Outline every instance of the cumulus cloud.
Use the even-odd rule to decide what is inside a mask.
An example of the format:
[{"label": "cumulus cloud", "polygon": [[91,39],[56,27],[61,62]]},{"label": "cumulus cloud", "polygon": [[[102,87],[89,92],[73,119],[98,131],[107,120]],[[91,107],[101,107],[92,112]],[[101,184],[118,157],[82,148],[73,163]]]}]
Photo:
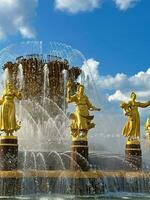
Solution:
[{"label": "cumulus cloud", "polygon": [[34,30],[30,24],[29,21],[31,21],[32,17],[34,17],[36,8],[38,1],[39,0],[0,0],[0,39],[3,39],[10,35],[16,34],[19,33],[24,37],[27,38],[34,38],[35,35]]},{"label": "cumulus cloud", "polygon": [[99,87],[107,89],[124,89],[128,90],[128,89],[132,90],[136,89],[137,90],[142,90],[140,89],[147,90],[149,89],[150,81],[150,68],[148,68],[147,71],[143,72],[145,71],[137,72],[139,73],[132,75],[134,76],[127,76],[127,75],[123,73],[119,73],[114,76],[109,75],[107,76],[101,76],[98,82],[99,83]]},{"label": "cumulus cloud", "polygon": [[127,77],[125,74],[121,73],[116,74],[114,77],[110,75],[104,76],[103,76],[99,74],[100,68],[100,62],[97,61],[92,58],[90,58],[83,64],[82,69],[84,71],[85,75],[85,77],[89,76],[91,81],[95,81],[97,86],[103,89],[110,89],[110,90],[119,88],[126,83]]},{"label": "cumulus cloud", "polygon": [[[102,0],[55,0],[55,8],[59,10],[64,11],[75,14],[76,13],[86,11],[91,11],[95,9],[100,7],[102,2],[105,2]],[[111,0],[114,1],[118,9],[119,8],[121,10],[126,10],[130,8],[135,6],[137,2],[141,1],[139,0]]]},{"label": "cumulus cloud", "polygon": [[34,38],[35,36],[35,35],[34,31],[29,28],[30,27],[21,26],[19,30],[21,34],[24,38]]},{"label": "cumulus cloud", "polygon": [[150,68],[148,68],[146,72],[143,71],[139,72],[133,76],[129,78],[129,80],[134,86],[138,88],[138,87],[141,88],[141,86],[145,89],[149,89],[150,81]]},{"label": "cumulus cloud", "polygon": [[[123,101],[127,102],[129,100],[131,91],[129,92],[123,92],[119,90],[118,90],[116,91],[115,92],[115,93],[109,96],[108,97],[108,101]],[[150,99],[150,91],[148,90],[145,91],[141,89],[140,91],[136,91],[136,92],[138,99],[138,100],[142,100],[146,98],[146,99]]]},{"label": "cumulus cloud", "polygon": [[91,58],[84,62],[83,66],[82,64],[82,69],[86,77],[89,76],[91,77],[92,75],[92,77],[95,81],[100,80],[99,69],[98,70],[99,66],[100,63],[92,58]]},{"label": "cumulus cloud", "polygon": [[92,11],[94,9],[99,7],[101,2],[101,0],[55,0],[55,5],[56,9],[63,11],[66,11],[70,13],[77,13],[81,11]]},{"label": "cumulus cloud", "polygon": [[127,77],[126,75],[122,73],[119,73],[114,76],[114,77],[109,75],[105,76],[101,76],[100,79],[98,83],[99,83],[99,87],[106,89],[111,89],[109,90],[116,89],[124,87],[124,84],[126,84]]},{"label": "cumulus cloud", "polygon": [[127,9],[132,7],[136,5],[136,3],[140,0],[114,0],[117,6],[120,10],[127,10]]},{"label": "cumulus cloud", "polygon": [[129,86],[131,89],[137,88],[136,89],[144,88],[142,89],[149,89],[150,81],[150,68],[149,68],[145,71],[141,71],[136,74],[135,74],[132,76],[127,76],[126,74],[122,73],[117,73],[115,76],[107,75],[106,76],[100,75],[100,63],[92,58],[90,58],[83,64],[82,68],[85,73],[85,76],[89,75],[90,76],[94,79],[98,86],[99,87],[105,89],[110,89],[110,90],[114,89],[118,89],[123,88],[123,89],[127,88],[128,90]]},{"label": "cumulus cloud", "polygon": [[138,72],[138,73],[131,76],[127,76],[127,75],[123,73],[119,73],[114,76],[108,75],[104,76],[100,74],[100,63],[92,58],[90,59],[89,59],[83,64],[82,69],[84,71],[85,75],[85,82],[86,84],[87,80],[91,82],[92,84],[93,80],[97,88],[97,90],[101,91],[103,90],[107,95],[108,102],[109,101],[126,101],[129,99],[131,91],[135,91],[136,92],[139,100],[144,100],[144,98],[149,99],[150,99],[150,91],[149,87],[150,83],[150,68],[149,68],[144,72],[145,71]]},{"label": "cumulus cloud", "polygon": [[124,102],[128,101],[128,97],[119,90],[117,90],[114,94],[109,96],[108,99],[110,101],[117,101],[115,100],[120,101],[126,101]]}]

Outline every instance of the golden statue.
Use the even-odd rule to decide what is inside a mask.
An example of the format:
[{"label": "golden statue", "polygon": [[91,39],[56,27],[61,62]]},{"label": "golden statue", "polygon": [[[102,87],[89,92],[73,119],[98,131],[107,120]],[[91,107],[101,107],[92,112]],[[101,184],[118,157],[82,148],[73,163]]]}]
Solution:
[{"label": "golden statue", "polygon": [[72,135],[74,139],[78,137],[87,137],[87,134],[90,129],[95,127],[95,124],[91,122],[93,120],[94,116],[90,116],[89,110],[90,111],[100,111],[100,109],[92,105],[88,98],[84,93],[84,86],[80,84],[78,84],[76,94],[72,95],[71,94],[71,90],[73,85],[71,81],[68,81],[67,86],[67,102],[70,103],[74,102],[76,105],[76,111],[70,115],[71,123],[70,127]]},{"label": "golden statue", "polygon": [[16,120],[16,115],[14,99],[15,97],[19,100],[23,99],[22,98],[22,96],[21,92],[14,89],[13,84],[11,81],[7,81],[7,83],[1,99],[0,102],[1,107],[0,110],[0,131],[4,131],[5,132],[7,136],[12,136],[14,131],[16,131],[21,127],[19,122],[18,124]]},{"label": "golden statue", "polygon": [[150,106],[150,101],[144,103],[138,102],[136,100],[136,94],[133,92],[132,92],[130,97],[131,99],[128,103],[122,102],[121,102],[120,106],[124,111],[125,115],[128,116],[128,120],[124,127],[122,132],[124,136],[128,138],[128,140],[135,140],[140,138],[140,118],[138,110],[138,107],[142,108],[146,108],[146,107]]},{"label": "golden statue", "polygon": [[146,121],[144,126],[146,134],[146,139],[149,140],[150,140],[150,118],[147,118],[147,121]]}]

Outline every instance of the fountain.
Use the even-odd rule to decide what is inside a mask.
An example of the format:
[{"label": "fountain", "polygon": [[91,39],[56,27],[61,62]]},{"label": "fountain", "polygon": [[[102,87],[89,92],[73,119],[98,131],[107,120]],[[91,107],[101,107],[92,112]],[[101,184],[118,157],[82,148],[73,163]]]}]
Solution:
[{"label": "fountain", "polygon": [[[50,48],[48,54],[43,54],[42,46],[42,42],[29,42],[18,45],[12,45],[4,49],[0,53],[0,63],[4,70],[3,79],[3,88],[7,84],[12,84],[15,91],[17,91],[19,101],[15,100],[16,110],[16,116],[21,122],[21,129],[19,124],[18,129],[13,129],[9,130],[1,128],[4,134],[0,136],[0,196],[11,196],[19,198],[31,196],[31,197],[40,196],[47,199],[54,194],[73,195],[102,195],[124,193],[128,192],[131,193],[146,193],[150,192],[149,182],[150,183],[149,163],[145,164],[142,160],[141,145],[137,137],[133,138],[128,138],[126,143],[125,154],[116,154],[100,151],[99,153],[95,152],[91,152],[91,145],[89,145],[88,136],[91,129],[96,130],[95,125],[92,121],[94,116],[89,115],[91,111],[99,111],[100,109],[93,106],[88,97],[84,94],[85,78],[84,73],[81,69],[81,65],[85,63],[85,59],[81,52],[64,44],[54,42],[50,44]],[[124,102],[120,105],[130,120],[132,110],[132,106]],[[72,106],[70,114],[68,111],[69,104],[75,102],[77,111],[73,112],[74,108]],[[148,121],[145,126],[148,136]],[[89,80],[87,85],[91,84]],[[0,105],[3,106],[3,101]]]}]

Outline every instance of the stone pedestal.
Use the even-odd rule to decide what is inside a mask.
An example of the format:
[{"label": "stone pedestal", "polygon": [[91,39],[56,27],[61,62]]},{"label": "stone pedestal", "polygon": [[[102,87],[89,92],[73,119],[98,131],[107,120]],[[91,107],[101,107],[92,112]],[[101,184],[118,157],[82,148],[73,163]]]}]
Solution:
[{"label": "stone pedestal", "polygon": [[10,171],[11,170],[15,170],[17,169],[18,157],[18,142],[17,137],[13,136],[0,136],[0,170]]},{"label": "stone pedestal", "polygon": [[74,140],[73,142],[72,140],[71,153],[71,170],[75,170],[75,171],[77,170],[88,171],[89,167],[88,158],[88,144],[87,140]]},{"label": "stone pedestal", "polygon": [[142,168],[142,152],[140,142],[138,140],[134,140],[132,141],[128,141],[126,142],[125,153],[125,160],[131,164],[133,168],[133,169],[137,169],[137,170]]}]

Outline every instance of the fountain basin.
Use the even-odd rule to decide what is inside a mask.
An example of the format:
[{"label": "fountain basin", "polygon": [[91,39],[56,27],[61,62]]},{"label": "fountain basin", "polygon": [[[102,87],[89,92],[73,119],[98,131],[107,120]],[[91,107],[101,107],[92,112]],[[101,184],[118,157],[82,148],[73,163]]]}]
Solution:
[{"label": "fountain basin", "polygon": [[138,192],[146,193],[150,192],[150,185],[149,181],[150,177],[150,171],[110,171],[94,170],[86,172],[79,171],[59,170],[35,170],[21,171],[0,171],[0,196],[7,196],[9,195],[14,196],[18,195],[55,194],[69,194],[82,195],[101,194],[109,192],[133,192],[140,193]]}]

